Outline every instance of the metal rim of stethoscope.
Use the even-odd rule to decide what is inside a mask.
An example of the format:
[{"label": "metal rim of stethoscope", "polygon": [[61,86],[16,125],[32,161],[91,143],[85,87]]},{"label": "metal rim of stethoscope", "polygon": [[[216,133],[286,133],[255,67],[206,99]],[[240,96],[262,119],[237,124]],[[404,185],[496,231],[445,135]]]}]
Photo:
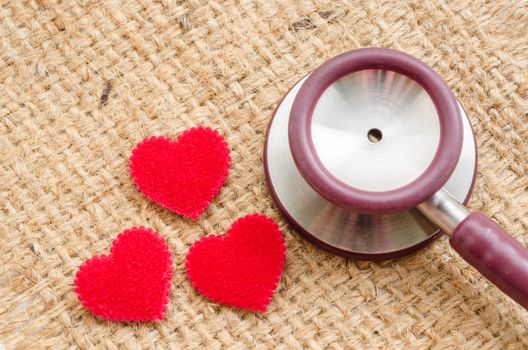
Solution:
[{"label": "metal rim of stethoscope", "polygon": [[[441,78],[430,68],[419,60],[402,52],[386,49],[360,49],[343,54],[326,62],[309,75],[299,87],[292,104],[288,126],[288,142],[296,168],[310,187],[327,200],[342,207],[363,213],[386,214],[413,208],[434,194],[449,180],[460,159],[463,142],[463,132],[467,134],[465,142],[470,144],[464,154],[473,154],[473,164],[462,176],[471,178],[464,188],[465,196],[458,198],[464,202],[468,200],[472,190],[476,174],[476,147],[473,135],[465,113]],[[398,73],[412,79],[424,89],[434,104],[440,125],[440,134],[438,147],[431,163],[419,177],[407,185],[388,191],[367,191],[352,187],[334,176],[319,159],[313,143],[311,131],[311,117],[319,98],[331,84],[348,75],[370,69],[381,69]],[[366,252],[354,252],[326,242],[320,239],[296,219],[284,204],[275,188],[269,167],[268,141],[273,121],[267,131],[264,151],[264,162],[267,182],[274,200],[282,213],[294,227],[310,241],[336,254],[358,258],[379,259],[401,256],[420,248],[437,237],[436,233],[420,237],[420,241],[393,251]],[[280,101],[277,109],[285,102]]]}]

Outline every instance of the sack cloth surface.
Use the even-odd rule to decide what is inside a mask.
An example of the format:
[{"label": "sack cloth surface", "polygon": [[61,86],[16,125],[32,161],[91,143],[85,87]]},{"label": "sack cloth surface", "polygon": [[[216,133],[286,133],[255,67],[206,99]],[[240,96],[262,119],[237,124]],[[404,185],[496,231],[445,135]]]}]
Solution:
[{"label": "sack cloth surface", "polygon": [[[327,59],[350,49],[373,46],[395,48],[424,60],[444,78],[467,112],[476,133],[479,152],[479,174],[469,206],[492,217],[525,245],[528,241],[528,122],[528,3],[524,1],[450,1],[226,0],[106,0],[0,0],[0,341],[6,349],[74,349],[79,348],[138,349],[197,348],[220,349],[528,349],[528,313],[504,295],[455,254],[444,236],[419,252],[400,259],[381,262],[356,261],[334,256],[307,243],[282,220],[266,188],[262,160],[264,134],[275,106],[292,85]],[[190,245],[204,235],[225,232],[237,218],[256,211],[273,217],[284,231],[288,250],[284,275],[266,314],[258,314],[221,306],[206,300],[193,289],[184,273],[184,259]],[[73,278],[81,262],[94,255],[107,253],[112,240],[125,228],[143,225],[154,228],[167,240],[174,257],[174,273],[166,320],[146,323],[120,323],[98,319],[81,306],[74,292]],[[232,166],[226,185],[197,222],[176,215],[149,201],[135,188],[129,174],[128,159],[135,144],[150,135],[176,136],[188,128],[200,125],[215,128],[225,136],[231,146]]]}]

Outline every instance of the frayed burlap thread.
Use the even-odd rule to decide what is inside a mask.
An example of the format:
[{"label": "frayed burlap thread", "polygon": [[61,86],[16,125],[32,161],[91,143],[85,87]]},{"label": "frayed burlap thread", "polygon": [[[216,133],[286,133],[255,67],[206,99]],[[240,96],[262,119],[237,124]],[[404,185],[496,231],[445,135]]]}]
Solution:
[{"label": "frayed burlap thread", "polygon": [[[466,109],[476,132],[479,151],[479,174],[470,206],[493,217],[525,245],[528,241],[528,142],[528,4],[524,1],[497,0],[377,1],[301,0],[297,1],[139,0],[0,0],[0,342],[7,349],[93,349],[192,349],[528,349],[528,315],[460,259],[442,238],[420,252],[398,260],[377,263],[348,260],[325,253],[302,240],[280,217],[265,186],[261,157],[265,131],[274,108],[293,83],[330,57],[350,49],[369,46],[391,47],[413,54],[430,64],[447,82]],[[284,231],[288,252],[284,275],[266,314],[256,314],[218,305],[198,295],[184,276],[184,257],[191,243],[208,234],[224,232],[236,218],[255,211],[273,217]],[[171,294],[165,321],[144,324],[101,321],[85,310],[75,296],[73,282],[76,270],[85,259],[107,251],[113,238],[126,227],[149,225],[168,241],[175,263]],[[128,156],[136,143],[151,135],[176,136],[189,127],[202,125],[220,130],[232,147],[232,169],[225,186],[198,222],[182,218],[152,203],[136,190],[128,171]]]}]

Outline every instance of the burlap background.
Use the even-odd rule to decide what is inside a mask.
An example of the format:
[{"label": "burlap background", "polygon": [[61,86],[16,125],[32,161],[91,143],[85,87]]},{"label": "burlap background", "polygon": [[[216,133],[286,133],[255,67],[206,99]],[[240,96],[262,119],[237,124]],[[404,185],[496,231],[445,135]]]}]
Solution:
[{"label": "burlap background", "polygon": [[[266,126],[279,99],[295,81],[331,56],[352,48],[375,46],[398,48],[425,60],[444,77],[467,110],[476,131],[480,156],[479,174],[471,206],[492,216],[525,244],[528,240],[528,163],[525,157],[528,150],[528,4],[523,1],[336,1],[324,0],[290,1],[140,0],[134,1],[0,0],[0,341],[7,348],[138,348],[412,349],[528,349],[528,314],[477,274],[450,249],[444,237],[423,251],[402,259],[380,263],[349,261],[314,248],[285,225],[272,203],[264,181],[261,156]],[[208,302],[196,293],[184,276],[184,256],[191,243],[206,234],[223,232],[240,215],[256,211],[275,217],[284,229],[288,248],[287,266],[277,293],[266,315],[240,311]],[[85,258],[108,251],[111,240],[122,230],[133,225],[147,225],[159,231],[169,242],[176,265],[167,319],[158,323],[126,324],[99,320],[81,307],[72,288],[74,273]],[[152,134],[175,135],[196,124],[218,128],[231,143],[233,164],[227,184],[202,218],[194,223],[158,207],[136,191],[128,174],[128,158],[135,143]]]}]

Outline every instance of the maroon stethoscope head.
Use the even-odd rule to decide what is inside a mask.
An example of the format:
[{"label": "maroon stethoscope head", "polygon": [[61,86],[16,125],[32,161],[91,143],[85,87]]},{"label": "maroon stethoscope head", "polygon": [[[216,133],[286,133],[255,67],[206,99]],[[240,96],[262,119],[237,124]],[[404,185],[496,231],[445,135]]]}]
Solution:
[{"label": "maroon stethoscope head", "polygon": [[[292,155],[297,167],[306,181],[320,194],[333,203],[353,209],[359,212],[374,213],[398,212],[412,208],[423,202],[444,186],[456,167],[462,148],[462,122],[457,101],[448,87],[438,74],[421,61],[407,54],[394,50],[379,48],[368,48],[347,52],[331,59],[316,69],[301,86],[291,108],[289,123],[289,143]],[[430,116],[439,122],[439,138],[434,155],[426,169],[414,179],[394,189],[379,191],[367,190],[346,182],[334,175],[322,162],[314,145],[312,127],[313,113],[321,97],[330,86],[340,79],[353,73],[368,70],[379,70],[393,72],[407,77],[406,81],[427,94],[437,112]],[[396,138],[400,135],[390,135],[388,128],[394,129],[394,119],[400,117],[396,111],[389,110],[380,112],[375,110],[368,118],[378,118],[377,126],[363,131],[366,142],[369,130],[379,130],[385,138],[392,137]],[[395,93],[403,95],[410,84],[396,84],[392,81],[387,84],[384,80],[382,89],[396,89]],[[399,164],[401,172],[407,161],[415,162],[415,159],[404,154]],[[363,83],[364,89],[360,92],[380,86],[379,81]],[[412,132],[412,124],[393,131],[403,133]],[[393,174],[378,174],[379,182],[387,180],[383,178]],[[393,116],[389,115],[375,116],[380,113],[394,112]],[[395,109],[402,109],[406,107],[394,104]],[[334,151],[342,153],[347,152],[347,148]],[[352,109],[349,118],[354,118]],[[373,148],[384,146],[379,143]],[[407,113],[415,112],[407,108]],[[393,154],[385,153],[389,157]],[[410,117],[404,114],[403,118]],[[350,134],[355,133],[352,129]]]},{"label": "maroon stethoscope head", "polygon": [[451,246],[486,277],[523,306],[528,307],[528,256],[524,247],[507,235],[495,222],[478,213],[471,213],[464,206],[472,191],[477,167],[476,147],[472,130],[465,112],[439,75],[417,58],[395,50],[376,48],[367,48],[350,51],[328,60],[292,88],[278,106],[268,130],[264,154],[266,178],[275,202],[283,214],[302,235],[313,243],[336,254],[360,259],[380,259],[398,257],[422,247],[443,232],[449,235]]}]

